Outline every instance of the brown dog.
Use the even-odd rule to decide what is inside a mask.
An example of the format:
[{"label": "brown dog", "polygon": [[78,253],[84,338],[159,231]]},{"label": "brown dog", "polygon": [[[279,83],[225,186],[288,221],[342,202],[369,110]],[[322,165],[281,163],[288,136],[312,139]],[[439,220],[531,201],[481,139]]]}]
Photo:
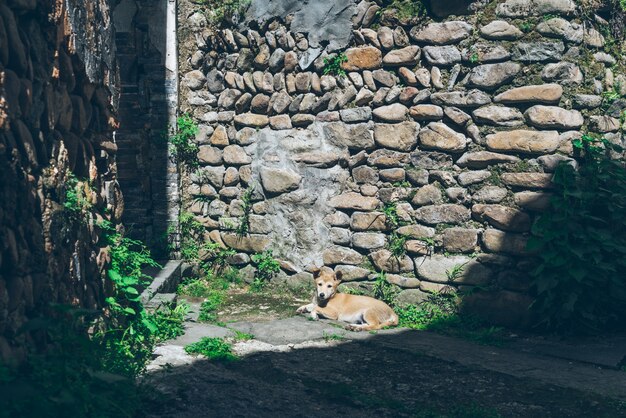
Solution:
[{"label": "brown dog", "polygon": [[314,273],[316,293],[313,303],[300,307],[296,313],[310,313],[311,318],[317,320],[321,317],[333,320],[339,320],[348,323],[346,329],[354,331],[365,331],[374,330],[389,326],[397,326],[398,318],[394,311],[385,303],[372,297],[337,293],[337,288],[341,281],[341,272],[334,273],[330,268],[325,267]]}]

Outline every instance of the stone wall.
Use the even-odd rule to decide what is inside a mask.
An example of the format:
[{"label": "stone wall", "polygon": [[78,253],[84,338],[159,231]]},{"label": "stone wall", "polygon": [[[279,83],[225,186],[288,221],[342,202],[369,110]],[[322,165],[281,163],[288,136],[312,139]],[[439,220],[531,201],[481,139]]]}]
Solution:
[{"label": "stone wall", "polygon": [[27,351],[26,347],[39,344],[38,334],[21,331],[27,320],[45,315],[54,304],[72,305],[76,307],[95,308],[102,306],[107,292],[103,274],[108,261],[106,244],[101,241],[99,224],[106,220],[116,225],[121,219],[123,208],[120,189],[116,179],[115,154],[117,150],[112,131],[117,125],[112,104],[116,101],[117,72],[115,62],[114,34],[110,16],[112,1],[57,0],[53,2],[40,0],[8,0],[0,2],[0,361],[19,360]]},{"label": "stone wall", "polygon": [[[206,238],[239,251],[231,261],[250,274],[250,254],[272,249],[284,269],[280,279],[292,284],[307,283],[312,266],[328,265],[341,272],[348,285],[367,288],[375,271],[386,271],[388,281],[400,288],[399,301],[419,301],[429,292],[483,289],[465,300],[470,307],[509,323],[520,323],[527,310],[531,258],[525,249],[532,222],[548,205],[553,170],[560,161],[574,161],[571,140],[588,131],[605,134],[612,141],[623,142],[620,124],[623,100],[604,107],[602,93],[615,90],[626,95],[626,81],[613,46],[600,32],[609,15],[583,20],[573,0],[453,1],[449,9],[437,2],[437,18],[415,18],[384,6],[387,2],[319,1],[313,6],[287,1],[253,1],[240,25],[226,23],[219,31],[209,27],[203,6],[184,0],[180,8],[181,111],[190,113],[198,123],[199,168],[182,179],[185,207],[207,228]],[[241,197],[245,190],[253,190],[249,234],[238,236],[235,231],[243,216]],[[344,53],[346,77],[324,74],[325,60]],[[394,257],[389,249],[405,240],[406,255]],[[442,17],[446,9],[464,14]]]}]

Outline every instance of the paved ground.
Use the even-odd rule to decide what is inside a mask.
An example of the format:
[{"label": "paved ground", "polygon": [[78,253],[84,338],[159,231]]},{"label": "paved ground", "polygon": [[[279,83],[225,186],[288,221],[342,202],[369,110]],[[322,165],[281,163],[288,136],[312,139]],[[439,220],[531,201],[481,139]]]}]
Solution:
[{"label": "paved ground", "polygon": [[[148,417],[300,417],[319,416],[390,417],[413,416],[488,417],[492,416],[517,417],[626,417],[626,381],[626,372],[600,367],[602,363],[621,361],[622,340],[589,342],[580,347],[547,340],[534,344],[522,338],[505,348],[483,346],[462,340],[429,332],[400,329],[380,331],[374,334],[348,332],[327,321],[309,321],[301,316],[265,321],[240,321],[227,324],[228,328],[190,322],[184,336],[157,348],[147,380],[156,388]],[[234,342],[234,351],[242,359],[229,363],[214,363],[185,353],[183,347],[205,336],[233,338],[234,330],[254,335],[254,340]],[[583,361],[571,361],[566,358],[583,356]],[[606,355],[597,354],[603,346]]]}]

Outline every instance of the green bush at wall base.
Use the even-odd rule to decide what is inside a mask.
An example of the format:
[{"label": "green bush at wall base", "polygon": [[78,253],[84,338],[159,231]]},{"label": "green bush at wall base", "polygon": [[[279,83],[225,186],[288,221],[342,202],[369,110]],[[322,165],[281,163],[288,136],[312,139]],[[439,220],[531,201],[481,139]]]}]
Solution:
[{"label": "green bush at wall base", "polygon": [[567,332],[595,332],[615,327],[623,328],[626,317],[626,170],[623,161],[611,158],[610,152],[623,152],[620,148],[606,140],[586,135],[572,143],[580,156],[580,166],[577,171],[571,164],[562,164],[556,170],[553,181],[556,189],[549,210],[538,219],[532,228],[533,236],[529,243],[529,249],[536,252],[539,266],[532,272],[534,278],[533,286],[536,297],[532,307],[541,319],[541,325],[551,329]]}]

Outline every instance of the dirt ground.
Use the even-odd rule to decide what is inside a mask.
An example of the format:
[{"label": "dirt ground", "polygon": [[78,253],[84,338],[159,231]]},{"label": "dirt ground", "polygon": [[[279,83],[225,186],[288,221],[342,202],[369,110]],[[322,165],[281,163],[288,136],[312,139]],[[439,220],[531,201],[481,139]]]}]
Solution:
[{"label": "dirt ground", "polygon": [[[155,374],[151,380],[150,408],[146,413],[147,417],[302,417],[327,416],[371,417],[591,417],[612,418],[626,416],[626,404],[617,401],[527,379],[519,379],[507,375],[464,366],[401,350],[383,349],[373,339],[339,344],[326,348],[300,349],[285,353],[268,352],[254,354],[229,363],[217,363],[204,360]],[[395,338],[390,335],[375,338]]]},{"label": "dirt ground", "polygon": [[[255,340],[235,344],[245,348],[239,360],[223,363],[194,358],[162,367],[145,379],[146,418],[185,417],[305,417],[333,416],[360,417],[597,417],[615,418],[626,417],[626,402],[566,387],[552,385],[545,380],[522,377],[518,374],[497,372],[471,362],[462,364],[438,355],[421,351],[418,345],[405,344],[403,338],[423,338],[431,334],[388,333],[354,337],[333,327],[292,317],[295,308],[307,300],[283,294],[253,294],[237,290],[229,294],[219,313],[219,321],[230,328],[255,334]],[[469,342],[458,340],[456,351],[464,351]],[[212,336],[217,327],[207,325],[206,336]],[[445,337],[440,344],[457,344],[453,338]],[[477,353],[489,351],[489,347],[473,346]],[[577,375],[570,370],[569,375],[585,379],[585,373]],[[170,345],[185,356],[181,346]],[[194,331],[197,335],[200,324],[194,323]],[[510,366],[523,369],[519,363]],[[312,330],[317,327],[321,330],[315,334]],[[542,369],[539,361],[535,368]]]}]

